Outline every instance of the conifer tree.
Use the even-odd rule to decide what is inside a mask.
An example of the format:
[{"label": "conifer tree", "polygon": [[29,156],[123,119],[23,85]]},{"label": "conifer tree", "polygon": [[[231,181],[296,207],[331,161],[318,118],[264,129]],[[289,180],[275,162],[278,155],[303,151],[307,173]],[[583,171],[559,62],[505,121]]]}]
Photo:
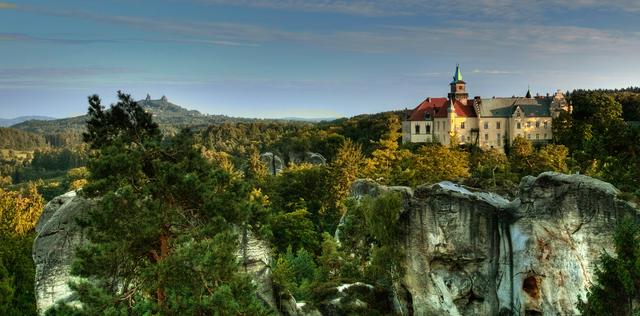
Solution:
[{"label": "conifer tree", "polygon": [[97,199],[97,206],[89,210],[81,220],[81,224],[86,227],[89,243],[78,250],[72,273],[86,279],[72,285],[83,306],[79,309],[60,305],[52,314],[80,313],[85,314],[161,314],[165,315],[244,314],[263,314],[267,312],[257,300],[254,288],[247,276],[239,273],[236,256],[237,246],[236,230],[249,216],[246,210],[250,210],[247,186],[219,164],[206,159],[195,144],[193,135],[186,130],[174,137],[164,139],[151,117],[128,95],[118,92],[119,102],[108,109],[103,108],[97,96],[89,97],[89,121],[84,138],[96,152],[88,164],[89,180],[83,191],[85,195]]},{"label": "conifer tree", "polygon": [[584,316],[599,315],[637,315],[640,311],[638,305],[640,301],[640,227],[630,219],[625,219],[616,229],[614,239],[615,257],[607,253],[602,254],[595,270],[596,283],[589,288],[585,302],[579,296],[578,308]]}]

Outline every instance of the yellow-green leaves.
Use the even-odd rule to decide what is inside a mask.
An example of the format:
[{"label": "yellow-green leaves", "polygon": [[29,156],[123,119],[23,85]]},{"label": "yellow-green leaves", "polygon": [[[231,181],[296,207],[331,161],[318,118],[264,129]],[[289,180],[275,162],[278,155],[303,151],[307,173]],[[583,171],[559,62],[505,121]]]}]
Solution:
[{"label": "yellow-green leaves", "polygon": [[37,190],[35,184],[31,184],[23,191],[8,191],[0,188],[0,233],[7,233],[19,236],[23,235],[32,230],[33,230],[42,211],[44,202]]}]

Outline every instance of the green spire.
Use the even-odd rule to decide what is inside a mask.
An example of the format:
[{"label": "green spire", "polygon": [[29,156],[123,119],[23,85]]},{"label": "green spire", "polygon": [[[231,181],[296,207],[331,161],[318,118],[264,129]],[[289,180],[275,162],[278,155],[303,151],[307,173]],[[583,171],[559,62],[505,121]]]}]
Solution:
[{"label": "green spire", "polygon": [[459,64],[457,64],[456,67],[455,73],[453,78],[453,82],[462,81],[462,76]]}]

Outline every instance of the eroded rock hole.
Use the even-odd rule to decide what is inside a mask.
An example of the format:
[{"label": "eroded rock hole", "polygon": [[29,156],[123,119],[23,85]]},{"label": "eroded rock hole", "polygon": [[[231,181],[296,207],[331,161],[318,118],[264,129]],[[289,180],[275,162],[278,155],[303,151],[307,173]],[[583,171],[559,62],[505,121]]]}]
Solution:
[{"label": "eroded rock hole", "polygon": [[539,288],[538,279],[534,276],[529,276],[524,280],[522,288],[529,296],[536,299],[540,297],[540,292]]}]

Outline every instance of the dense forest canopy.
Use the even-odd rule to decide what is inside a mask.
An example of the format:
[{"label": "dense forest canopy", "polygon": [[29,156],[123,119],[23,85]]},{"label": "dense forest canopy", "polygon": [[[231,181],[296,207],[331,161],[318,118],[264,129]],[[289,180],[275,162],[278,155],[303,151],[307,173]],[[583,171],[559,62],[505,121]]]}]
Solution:
[{"label": "dense forest canopy", "polygon": [[[91,96],[89,115],[67,121],[27,122],[10,129],[0,129],[6,149],[0,151],[0,187],[7,195],[3,208],[22,215],[19,233],[13,224],[2,227],[8,246],[0,250],[0,291],[11,294],[11,301],[0,301],[0,311],[22,308],[32,311],[32,301],[27,303],[30,267],[22,269],[11,263],[26,259],[36,212],[26,204],[41,209],[43,201],[70,190],[81,190],[86,197],[101,199],[97,209],[91,211],[85,222],[92,245],[80,250],[74,274],[99,281],[73,285],[88,311],[99,313],[106,306],[115,314],[169,313],[186,309],[196,314],[216,313],[215,306],[242,314],[269,314],[251,293],[256,291],[246,275],[239,271],[235,259],[238,231],[249,231],[272,244],[274,285],[283,296],[291,295],[312,305],[324,300],[335,285],[365,279],[379,294],[391,291],[390,284],[404,272],[398,263],[403,253],[397,243],[402,233],[393,229],[398,216],[400,196],[388,193],[356,203],[349,196],[350,185],[358,178],[369,178],[383,184],[414,186],[448,180],[510,196],[514,195],[521,177],[548,171],[584,174],[611,182],[623,191],[621,197],[637,201],[640,196],[640,129],[640,94],[637,87],[623,90],[573,91],[568,95],[574,110],[554,120],[554,141],[538,145],[519,137],[502,152],[453,143],[400,144],[401,112],[387,112],[317,123],[268,120],[219,120],[194,112],[183,113],[169,104],[147,104],[170,114],[155,117],[144,104],[120,92],[118,103],[105,108],[97,96]],[[282,158],[285,167],[274,176],[260,156],[268,151]],[[366,314],[388,314],[393,303],[380,299],[367,310]],[[320,153],[327,161],[312,164],[302,158],[307,152]],[[338,242],[333,236],[340,222],[351,237]],[[59,305],[55,312],[62,315],[80,313],[73,306]],[[166,272],[175,271],[207,271],[206,278],[194,273],[177,276]],[[589,299],[605,300],[595,287]],[[225,262],[214,261],[207,253],[213,252]],[[583,310],[599,310],[581,303]],[[605,259],[603,274],[611,268]],[[114,250],[123,255],[116,258],[110,255]],[[344,313],[364,313],[356,309]],[[113,286],[116,281],[127,286]]]}]

